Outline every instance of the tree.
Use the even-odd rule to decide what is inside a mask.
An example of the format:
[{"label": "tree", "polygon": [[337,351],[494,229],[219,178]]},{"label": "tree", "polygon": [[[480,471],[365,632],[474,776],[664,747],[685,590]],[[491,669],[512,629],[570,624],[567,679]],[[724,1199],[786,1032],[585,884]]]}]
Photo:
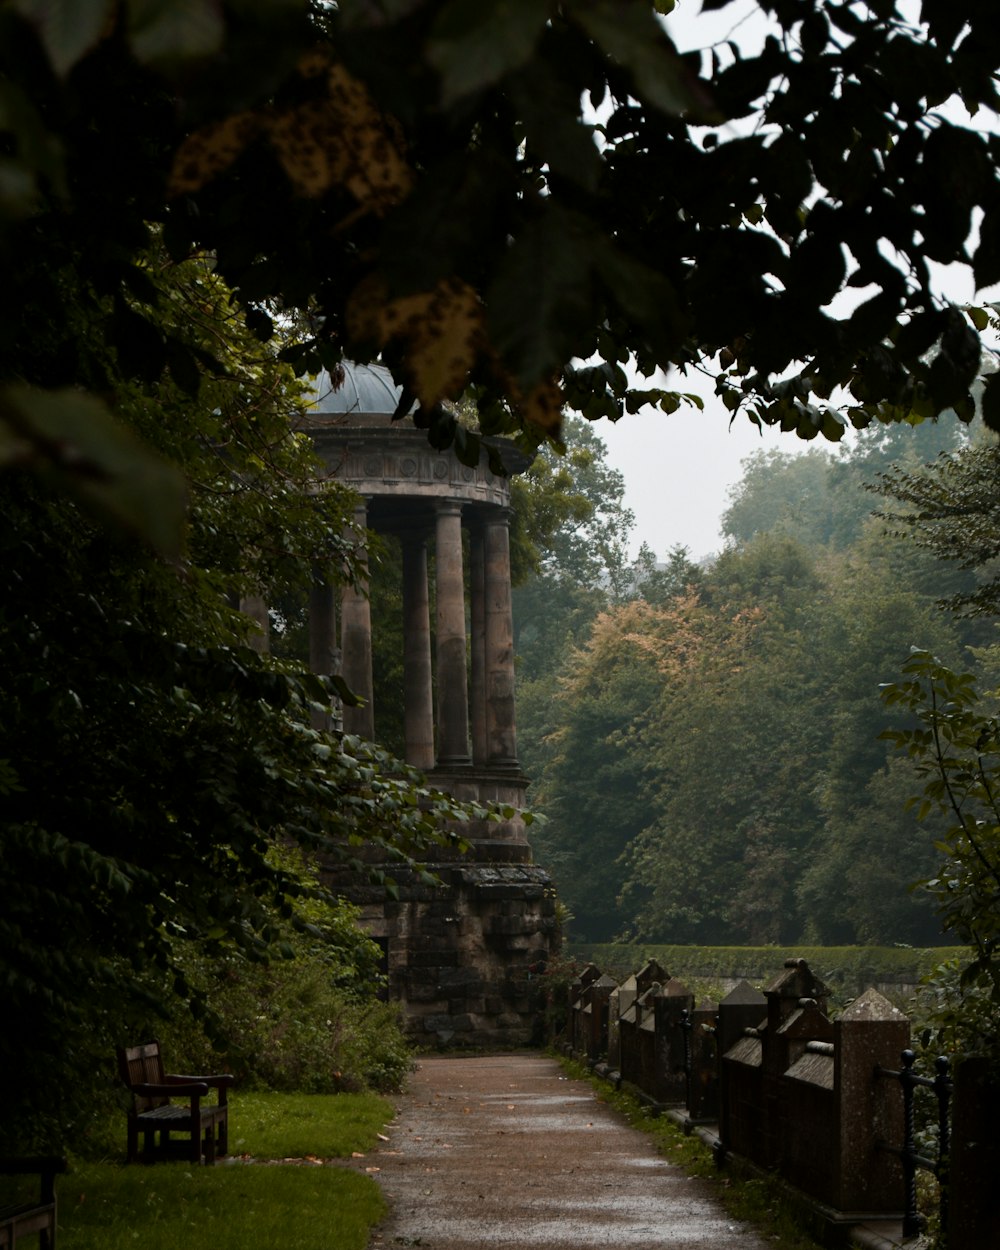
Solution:
[{"label": "tree", "polygon": [[[309,441],[294,431],[297,386],[289,368],[251,334],[208,258],[175,264],[154,248],[142,269],[159,289],[160,329],[195,355],[207,337],[227,369],[202,380],[203,399],[196,403],[169,374],[142,388],[118,373],[116,353],[98,341],[79,344],[113,382],[123,431],[139,430],[187,486],[189,539],[174,564],[98,524],[51,481],[12,473],[0,476],[0,620],[6,658],[0,672],[0,889],[0,971],[8,1014],[19,1023],[0,1036],[0,1082],[7,1144],[50,1130],[64,1140],[80,1121],[65,1091],[91,1092],[84,1076],[100,1070],[112,1052],[111,1031],[179,1006],[210,1018],[212,1001],[186,974],[185,953],[259,960],[279,956],[295,899],[315,891],[272,853],[285,840],[337,861],[350,860],[362,843],[378,843],[388,859],[405,864],[441,841],[441,820],[464,812],[370,743],[337,739],[311,728],[310,712],[338,692],[336,683],[259,655],[248,644],[249,624],[230,599],[257,589],[268,595],[307,584],[315,565],[341,565],[351,500],[342,490],[320,491]],[[69,272],[60,278],[65,295],[86,303],[88,293]],[[53,1055],[51,1038],[69,1035],[74,1045]]]},{"label": "tree", "polygon": [[979,695],[973,675],[949,668],[930,652],[916,649],[903,667],[903,679],[885,686],[883,696],[888,705],[903,710],[911,717],[909,726],[887,732],[885,736],[911,761],[923,790],[910,800],[921,816],[935,810],[946,821],[947,829],[937,848],[945,856],[937,874],[925,884],[935,897],[944,926],[971,949],[961,964],[959,978],[945,983],[945,1001],[937,1004],[946,1030],[962,1049],[971,1047],[996,1054],[1000,972],[1000,730],[993,703]]},{"label": "tree", "polygon": [[551,872],[561,898],[573,916],[570,927],[574,934],[595,942],[616,938],[628,916],[618,901],[622,876],[619,860],[630,840],[639,833],[646,819],[645,777],[648,765],[636,740],[637,728],[656,699],[660,680],[650,647],[644,645],[652,623],[649,606],[635,600],[598,615],[585,644],[572,653],[564,672],[544,685],[545,698],[532,700],[546,719],[546,730],[535,758],[541,765],[529,798],[547,817],[532,837],[537,857]]},{"label": "tree", "polygon": [[665,611],[683,616],[684,628],[666,637],[660,653],[661,685],[657,701],[647,716],[641,742],[647,764],[648,822],[628,849],[623,880],[635,935],[648,940],[700,942],[775,942],[796,939],[802,926],[794,894],[802,859],[820,824],[816,779],[826,763],[827,712],[823,692],[824,667],[812,655],[810,620],[820,582],[811,554],[788,538],[762,535],[744,551],[727,550],[708,574],[698,600],[676,601]]},{"label": "tree", "polygon": [[749,541],[759,533],[780,531],[802,542],[823,545],[830,541],[832,530],[830,487],[831,458],[828,453],[813,449],[799,456],[773,449],[757,451],[742,461],[742,477],[729,491],[729,503],[721,519],[722,532],[727,538],[740,542]]},{"label": "tree", "polygon": [[525,475],[512,481],[512,550],[520,553],[513,601],[515,642],[522,691],[520,702],[525,714],[519,717],[526,726],[530,718],[531,693],[524,684],[562,669],[572,648],[583,640],[596,615],[614,599],[626,597],[631,577],[627,551],[635,516],[624,505],[625,484],[621,473],[607,465],[607,447],[589,423],[570,416],[564,425],[564,453],[543,447]]},{"label": "tree", "polygon": [[887,523],[910,542],[966,574],[940,595],[946,606],[970,616],[993,617],[1000,613],[1000,575],[997,571],[1000,554],[1000,512],[995,485],[1000,459],[1000,446],[991,437],[939,458],[932,464],[916,469],[899,465],[885,471],[876,486],[877,493],[890,501],[881,513]]},{"label": "tree", "polygon": [[[996,108],[1000,34],[986,0],[924,0],[918,21],[900,0],[760,0],[771,30],[756,48],[729,42],[681,57],[647,0],[416,1],[405,4],[194,4],[170,15],[149,0],[82,0],[69,23],[58,6],[18,0],[0,14],[5,150],[0,212],[10,318],[0,341],[4,457],[51,471],[162,544],[177,543],[179,504],[166,478],[156,493],[128,491],[122,457],[146,462],[113,439],[112,400],[93,342],[110,343],[122,373],[149,383],[167,369],[193,387],[197,355],[156,323],[155,297],[136,262],[156,225],[172,256],[208,251],[264,340],[292,309],[308,313],[316,334],[287,353],[299,370],[380,353],[416,397],[432,438],[476,458],[480,445],[441,405],[471,388],[485,433],[522,431],[532,441],[558,430],[562,408],[612,418],[650,402],[670,412],[686,399],[682,391],[635,383],[661,370],[707,367],[727,408],[808,437],[840,438],[841,387],[851,422],[921,419],[950,408],[969,420],[986,310],[953,308],[936,293],[929,262],[970,264],[981,287],[1000,279],[1000,138],[963,125],[946,105]],[[72,270],[91,297],[67,304],[59,277]],[[996,425],[1000,384],[993,375],[982,396],[985,420]],[[81,317],[95,330],[79,344]]]},{"label": "tree", "polygon": [[527,473],[511,483],[516,532],[524,532],[533,546],[534,558],[521,561],[522,576],[514,580],[522,583],[529,568],[544,574],[551,580],[569,582],[583,588],[611,590],[612,595],[624,574],[627,550],[635,515],[624,504],[625,483],[622,474],[607,464],[607,447],[590,423],[571,416],[563,424],[561,449],[542,448]]}]

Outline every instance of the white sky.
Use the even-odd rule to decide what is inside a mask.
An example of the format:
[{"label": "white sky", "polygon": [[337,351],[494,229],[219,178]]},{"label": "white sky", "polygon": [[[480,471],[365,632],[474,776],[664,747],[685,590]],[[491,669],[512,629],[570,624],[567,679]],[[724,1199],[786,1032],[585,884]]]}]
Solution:
[{"label": "white sky", "polygon": [[[718,400],[708,396],[704,413],[686,407],[671,415],[647,408],[614,424],[601,420],[594,429],[608,447],[608,463],[624,475],[626,506],[634,511],[633,555],[644,540],[661,561],[675,545],[685,546],[694,561],[722,549],[719,520],[728,503],[727,490],[741,478],[741,460],[761,448],[793,453],[819,446],[834,448],[820,437],[810,443],[767,426],[762,433],[742,414],[729,426],[730,415]],[[687,380],[678,379],[678,389],[688,389]]]}]

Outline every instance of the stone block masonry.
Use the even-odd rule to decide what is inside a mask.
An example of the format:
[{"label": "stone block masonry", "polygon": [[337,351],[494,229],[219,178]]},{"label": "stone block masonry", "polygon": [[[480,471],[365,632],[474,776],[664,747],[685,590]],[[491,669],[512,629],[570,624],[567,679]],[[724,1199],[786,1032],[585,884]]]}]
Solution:
[{"label": "stone block masonry", "polygon": [[414,874],[396,873],[398,897],[391,906],[350,874],[333,873],[329,878],[339,893],[360,905],[363,925],[385,950],[390,998],[400,1006],[408,1033],[416,1044],[425,1046],[514,1047],[541,1042],[540,1021],[543,1006],[539,976],[547,963],[558,931],[555,894],[545,870],[531,864],[463,864],[430,865],[442,883],[435,889],[418,882]]}]

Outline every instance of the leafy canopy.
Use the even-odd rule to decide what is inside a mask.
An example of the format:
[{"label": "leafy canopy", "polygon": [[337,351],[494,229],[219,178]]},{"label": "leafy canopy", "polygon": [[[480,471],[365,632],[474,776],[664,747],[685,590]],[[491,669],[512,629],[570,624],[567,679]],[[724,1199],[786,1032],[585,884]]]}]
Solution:
[{"label": "leafy canopy", "polygon": [[[727,409],[808,437],[840,438],[843,426],[830,401],[847,388],[850,421],[920,419],[950,408],[969,420],[985,309],[957,310],[936,294],[931,264],[970,264],[980,287],[1000,280],[1000,137],[974,130],[951,105],[995,109],[1000,33],[988,0],[866,0],[759,0],[771,30],[755,49],[730,41],[681,56],[648,0],[412,0],[393,4],[203,3],[164,7],[149,0],[79,0],[69,21],[62,6],[17,0],[0,12],[0,239],[12,317],[0,337],[0,456],[57,470],[165,547],[179,506],[168,480],[129,495],[121,460],[142,461],[142,451],[113,437],[105,370],[72,331],[82,314],[113,349],[123,372],[148,383],[166,371],[193,390],[201,354],[155,321],[156,294],[137,261],[155,224],[174,258],[205,249],[247,310],[251,329],[266,340],[280,311],[306,310],[316,333],[287,353],[299,370],[379,353],[404,380],[435,443],[449,443],[457,429],[441,405],[472,388],[486,433],[521,431],[534,441],[557,431],[562,408],[614,418],[650,402],[673,412],[685,393],[633,381],[700,365],[713,372]],[[71,267],[90,296],[73,309],[61,297],[59,275]],[[985,418],[997,425],[1000,383],[987,381]],[[460,454],[478,457],[477,439],[461,435]]]}]

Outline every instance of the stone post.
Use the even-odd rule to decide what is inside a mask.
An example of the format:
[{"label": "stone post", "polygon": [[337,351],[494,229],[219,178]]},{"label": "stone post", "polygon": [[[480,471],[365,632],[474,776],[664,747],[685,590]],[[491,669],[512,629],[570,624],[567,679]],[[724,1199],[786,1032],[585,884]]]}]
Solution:
[{"label": "stone post", "polygon": [[486,589],[484,555],[484,530],[478,525],[470,529],[470,612],[471,634],[470,644],[471,660],[471,725],[473,760],[476,765],[485,765],[488,759],[487,725]]},{"label": "stone post", "polygon": [[425,770],[432,768],[435,763],[431,651],[426,538],[420,533],[405,533],[402,539],[403,563],[404,667],[404,720],[406,761],[416,767]]},{"label": "stone post", "polygon": [[743,1037],[745,1029],[758,1027],[766,1020],[767,998],[744,979],[721,1000],[718,1012],[718,1045],[720,1057]]},{"label": "stone post", "polygon": [[834,1023],[834,1090],[838,1125],[837,1196],[835,1205],[842,1211],[898,1212],[903,1204],[903,1184],[899,1158],[877,1147],[879,1140],[898,1147],[903,1141],[903,1117],[901,1092],[897,1081],[875,1075],[876,1066],[897,1070],[901,1052],[909,1046],[910,1026],[908,1018],[872,987],[853,1002]]},{"label": "stone post", "polygon": [[689,1038],[691,1057],[691,1078],[688,1095],[688,1115],[693,1123],[712,1123],[718,1119],[718,1006],[713,1000],[705,1000],[692,1011]]},{"label": "stone post", "polygon": [[766,1029],[767,998],[743,979],[720,1003],[718,1015],[719,1100],[719,1131],[722,1148],[732,1149],[751,1157],[760,1140],[760,1108],[762,1104],[762,1045],[759,1038],[746,1037],[746,1029]]},{"label": "stone post", "polygon": [[[341,608],[342,675],[350,690],[365,701],[361,707],[345,707],[343,713],[344,731],[370,739],[374,739],[374,725],[371,616],[366,576],[362,578],[357,588],[348,584],[343,588]],[[366,528],[368,506],[363,502],[356,507],[354,517],[355,526],[362,530]],[[367,548],[361,547],[359,564],[366,569]]]},{"label": "stone post", "polygon": [[461,515],[461,504],[456,501],[442,501],[437,506],[435,563],[436,567],[436,591],[438,719],[438,765],[444,768],[469,765],[469,721]]},{"label": "stone post", "polygon": [[515,685],[509,537],[509,513],[505,510],[497,510],[488,516],[484,524],[484,558],[485,655],[487,761],[491,767],[517,768],[515,716]]},{"label": "stone post", "polygon": [[594,1062],[606,1056],[608,1048],[608,1035],[609,1003],[611,995],[617,988],[617,984],[611,976],[604,974],[589,987],[589,998],[591,1006],[590,1032],[586,1044],[587,1057]]},{"label": "stone post", "polygon": [[950,1250],[979,1250],[1000,1245],[1000,1208],[993,1190],[1000,1167],[1000,1144],[997,1137],[997,1124],[1000,1117],[1000,1090],[995,1065],[988,1058],[971,1057],[959,1060],[955,1071],[950,1163],[949,1167],[950,1189],[948,1208],[947,1245]]},{"label": "stone post", "polygon": [[686,1077],[684,1068],[685,1050],[685,1032],[683,1026],[683,1013],[694,1009],[694,997],[683,983],[675,978],[670,978],[653,1001],[655,1020],[655,1051],[654,1088],[649,1091],[657,1103],[672,1105],[685,1105],[687,1100]]},{"label": "stone post", "polygon": [[[334,587],[318,569],[314,574],[310,592],[309,613],[309,662],[311,671],[317,675],[329,676],[338,671],[339,659],[336,647],[336,621]],[[331,717],[329,709],[326,714],[314,711],[310,714],[313,727],[318,730],[329,729]]]}]

